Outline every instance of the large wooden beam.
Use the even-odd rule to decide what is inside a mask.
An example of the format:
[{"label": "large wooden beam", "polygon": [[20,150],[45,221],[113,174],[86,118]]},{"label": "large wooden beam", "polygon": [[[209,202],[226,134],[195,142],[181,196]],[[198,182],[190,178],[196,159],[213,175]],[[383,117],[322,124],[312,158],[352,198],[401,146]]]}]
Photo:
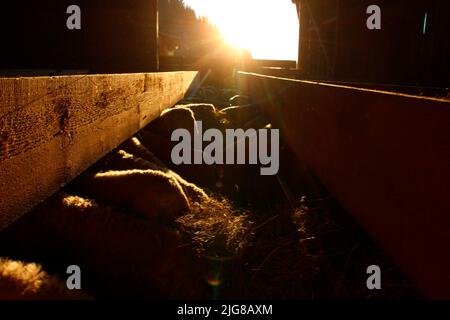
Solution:
[{"label": "large wooden beam", "polygon": [[[311,168],[329,190],[356,219],[385,249],[417,284],[431,297],[450,299],[450,101],[432,99],[340,86],[241,73],[239,77],[244,89],[248,90],[249,95],[264,105],[266,111],[302,160]],[[360,270],[364,274],[366,265]]]},{"label": "large wooden beam", "polygon": [[72,76],[62,77],[12,78],[0,78],[0,231],[37,203],[53,193],[111,150],[159,115],[162,110],[173,105],[183,97],[196,76],[195,72]]}]

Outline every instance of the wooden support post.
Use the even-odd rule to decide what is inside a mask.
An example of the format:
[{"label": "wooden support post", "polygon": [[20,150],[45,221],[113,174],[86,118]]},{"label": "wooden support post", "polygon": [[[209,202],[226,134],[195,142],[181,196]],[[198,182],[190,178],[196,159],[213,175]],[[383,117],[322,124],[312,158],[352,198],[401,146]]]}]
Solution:
[{"label": "wooden support post", "polygon": [[12,78],[0,78],[0,231],[40,201],[49,196],[122,142],[159,115],[162,110],[173,105],[182,98],[196,77],[197,72],[173,72],[138,74],[70,76],[64,77]]},{"label": "wooden support post", "polygon": [[285,79],[245,73],[240,73],[238,77],[252,99],[261,103],[273,122],[274,127],[279,127],[284,137],[299,157],[309,166],[328,189],[368,232],[381,245],[424,291],[428,296],[436,298],[450,298],[450,133],[450,101],[441,100],[311,82]]}]

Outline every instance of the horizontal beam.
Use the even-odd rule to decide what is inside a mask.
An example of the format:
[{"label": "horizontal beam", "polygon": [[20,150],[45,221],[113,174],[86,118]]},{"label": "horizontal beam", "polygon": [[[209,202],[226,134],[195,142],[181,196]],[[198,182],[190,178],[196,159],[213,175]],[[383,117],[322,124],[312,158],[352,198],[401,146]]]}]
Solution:
[{"label": "horizontal beam", "polygon": [[367,231],[374,239],[378,241],[403,269],[424,291],[428,296],[438,298],[450,298],[450,133],[450,101],[425,98],[334,85],[287,79],[244,73],[240,73],[238,77],[242,86],[252,98],[260,102],[276,126],[280,128],[286,140],[295,150],[297,157],[302,159],[313,171],[327,188]]},{"label": "horizontal beam", "polygon": [[0,78],[0,231],[39,202],[52,194],[137,131],[159,115],[162,110],[173,105],[182,99],[196,76],[197,72],[173,72],[161,73],[71,76],[59,77],[11,78]]},{"label": "horizontal beam", "polygon": [[270,60],[257,59],[253,60],[254,67],[269,67],[276,68],[295,69],[296,67],[296,61],[294,60]]}]

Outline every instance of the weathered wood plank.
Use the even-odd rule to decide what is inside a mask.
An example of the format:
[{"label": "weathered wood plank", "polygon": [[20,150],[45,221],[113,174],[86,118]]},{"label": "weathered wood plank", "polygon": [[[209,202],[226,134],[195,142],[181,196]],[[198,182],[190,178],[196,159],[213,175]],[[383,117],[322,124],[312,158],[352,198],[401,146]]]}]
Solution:
[{"label": "weathered wood plank", "polygon": [[311,168],[329,190],[340,202],[418,284],[430,297],[450,298],[450,110],[450,102],[446,101],[317,83],[241,73],[239,77],[244,89],[248,90],[250,96],[263,104],[266,111],[302,160]]},{"label": "weathered wood plank", "polygon": [[0,79],[0,230],[8,225],[38,202],[46,198],[85,169],[159,115],[162,110],[174,104],[183,97],[196,76],[196,72],[173,72],[163,73],[53,77],[21,78],[8,78]]}]

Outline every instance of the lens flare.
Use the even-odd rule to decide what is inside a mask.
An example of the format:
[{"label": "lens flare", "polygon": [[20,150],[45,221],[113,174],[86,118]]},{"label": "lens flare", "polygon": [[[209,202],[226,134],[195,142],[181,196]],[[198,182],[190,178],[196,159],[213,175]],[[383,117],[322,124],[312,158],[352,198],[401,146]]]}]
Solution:
[{"label": "lens flare", "polygon": [[215,287],[221,286],[222,282],[219,275],[210,275],[207,280],[207,283],[212,286]]},{"label": "lens flare", "polygon": [[218,27],[226,41],[230,44],[237,47],[248,49],[255,59],[297,60],[299,26],[295,4],[290,0],[218,0],[214,1],[208,0],[184,0],[184,3],[196,11],[197,16],[207,17],[211,22]]}]

